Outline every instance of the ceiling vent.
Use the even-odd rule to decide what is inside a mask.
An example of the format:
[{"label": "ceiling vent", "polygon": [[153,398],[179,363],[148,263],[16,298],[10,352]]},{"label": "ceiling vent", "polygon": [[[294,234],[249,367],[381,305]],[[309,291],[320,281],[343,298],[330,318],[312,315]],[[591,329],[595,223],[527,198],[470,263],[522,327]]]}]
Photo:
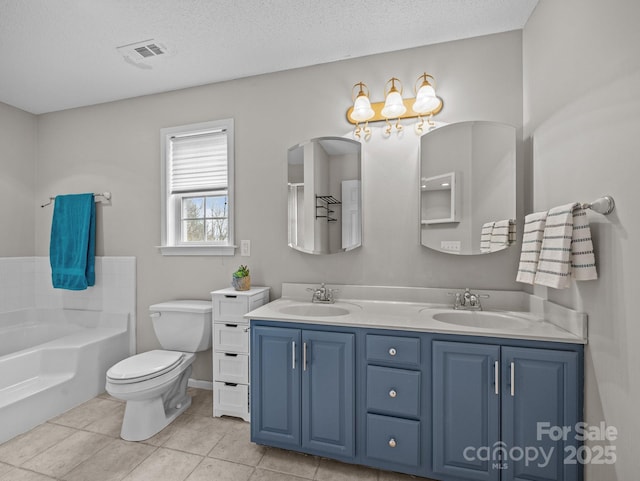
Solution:
[{"label": "ceiling vent", "polygon": [[138,65],[149,65],[155,58],[166,56],[169,52],[165,45],[157,41],[152,39],[144,41],[116,47],[120,54],[124,57],[126,61],[134,63]]}]

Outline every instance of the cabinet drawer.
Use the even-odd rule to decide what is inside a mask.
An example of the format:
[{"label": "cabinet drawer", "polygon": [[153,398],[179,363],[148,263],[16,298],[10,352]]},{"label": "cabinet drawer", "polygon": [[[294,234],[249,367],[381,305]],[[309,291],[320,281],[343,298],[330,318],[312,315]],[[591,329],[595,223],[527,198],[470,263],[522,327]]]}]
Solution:
[{"label": "cabinet drawer", "polygon": [[246,291],[234,291],[231,289],[226,289],[212,294],[213,310],[213,318],[215,322],[249,323],[243,316],[248,312],[259,307],[268,302],[269,294],[268,288],[258,288],[259,291],[252,294]]},{"label": "cabinet drawer", "polygon": [[248,421],[249,405],[249,386],[242,384],[229,384],[221,382],[214,382],[214,416],[228,415],[241,417]]},{"label": "cabinet drawer", "polygon": [[249,359],[247,354],[242,354],[215,352],[213,360],[213,379],[216,381],[222,381],[232,383],[242,383],[247,384],[249,381]]},{"label": "cabinet drawer", "polygon": [[420,466],[420,422],[416,421],[377,415],[367,414],[366,456],[372,459],[390,462],[412,467]]},{"label": "cabinet drawer", "polygon": [[387,414],[411,417],[420,417],[420,392],[421,376],[419,371],[412,371],[408,370],[375,366],[367,366],[367,409]]},{"label": "cabinet drawer", "polygon": [[236,324],[226,323],[222,324],[214,323],[214,352],[223,352],[242,353],[247,354],[249,351],[249,330],[247,324]]},{"label": "cabinet drawer", "polygon": [[248,322],[244,319],[243,315],[249,311],[249,296],[230,294],[213,295],[213,317],[214,321],[219,322],[229,321],[239,323],[244,323]]},{"label": "cabinet drawer", "polygon": [[420,338],[392,336],[374,335],[368,334],[366,337],[366,352],[367,360],[395,364],[400,364],[418,367],[420,364]]}]

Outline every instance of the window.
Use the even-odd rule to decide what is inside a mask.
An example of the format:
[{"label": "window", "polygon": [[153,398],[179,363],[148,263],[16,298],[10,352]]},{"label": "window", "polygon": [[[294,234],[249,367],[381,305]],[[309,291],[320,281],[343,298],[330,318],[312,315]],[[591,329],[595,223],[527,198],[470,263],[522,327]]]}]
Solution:
[{"label": "window", "polygon": [[162,241],[161,250],[164,255],[234,255],[233,233],[233,119],[222,120],[161,129],[162,165]]}]

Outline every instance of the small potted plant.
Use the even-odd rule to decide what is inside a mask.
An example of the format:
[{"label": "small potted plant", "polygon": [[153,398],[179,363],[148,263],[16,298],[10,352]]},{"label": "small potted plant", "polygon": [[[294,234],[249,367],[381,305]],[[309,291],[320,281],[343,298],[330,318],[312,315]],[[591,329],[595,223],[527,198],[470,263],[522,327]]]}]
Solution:
[{"label": "small potted plant", "polygon": [[238,269],[233,273],[232,278],[232,285],[235,290],[241,291],[245,291],[250,289],[250,273],[248,267],[245,265],[240,265]]}]

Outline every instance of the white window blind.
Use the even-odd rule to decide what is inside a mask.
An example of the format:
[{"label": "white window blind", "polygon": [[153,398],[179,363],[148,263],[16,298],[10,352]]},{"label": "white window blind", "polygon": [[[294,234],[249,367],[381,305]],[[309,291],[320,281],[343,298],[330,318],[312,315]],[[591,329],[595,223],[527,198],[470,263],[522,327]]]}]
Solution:
[{"label": "white window blind", "polygon": [[227,189],[228,183],[228,154],[227,149],[228,142],[226,130],[211,131],[194,134],[178,135],[170,138],[171,159],[170,174],[170,194],[222,190]]}]

